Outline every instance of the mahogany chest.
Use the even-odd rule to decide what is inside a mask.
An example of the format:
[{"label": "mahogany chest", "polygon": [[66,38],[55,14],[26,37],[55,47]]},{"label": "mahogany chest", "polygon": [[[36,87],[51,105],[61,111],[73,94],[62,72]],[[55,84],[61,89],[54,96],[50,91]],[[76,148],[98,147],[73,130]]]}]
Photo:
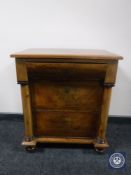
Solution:
[{"label": "mahogany chest", "polygon": [[102,151],[109,146],[106,140],[106,132],[110,100],[111,94],[111,90],[115,83],[118,62],[122,57],[103,50],[88,50],[80,49],[82,50],[64,49],[28,49],[11,55],[11,57],[15,57],[16,64],[17,80],[21,87],[24,117],[25,138],[22,144],[29,150],[35,148],[37,142],[58,143],[67,143],[90,144],[94,146],[97,151]]}]

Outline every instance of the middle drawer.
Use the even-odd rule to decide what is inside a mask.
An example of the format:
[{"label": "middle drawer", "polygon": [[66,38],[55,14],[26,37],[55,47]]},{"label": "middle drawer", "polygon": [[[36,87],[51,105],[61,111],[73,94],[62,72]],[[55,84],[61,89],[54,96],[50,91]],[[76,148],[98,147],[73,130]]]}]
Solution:
[{"label": "middle drawer", "polygon": [[100,105],[101,105],[101,101],[103,89],[100,85],[99,81],[79,82],[80,83],[74,82],[47,82],[40,80],[41,81],[36,81],[32,82],[30,86],[31,97],[32,107],[34,108],[41,109],[78,109],[82,110],[95,109],[99,109]]}]

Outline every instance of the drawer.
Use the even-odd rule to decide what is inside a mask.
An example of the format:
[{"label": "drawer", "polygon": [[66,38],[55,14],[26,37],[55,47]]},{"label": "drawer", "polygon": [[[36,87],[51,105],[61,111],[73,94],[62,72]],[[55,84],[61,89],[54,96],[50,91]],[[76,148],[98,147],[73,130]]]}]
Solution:
[{"label": "drawer", "polygon": [[50,111],[46,110],[40,111],[35,110],[37,111],[33,113],[34,119],[34,132],[35,136],[43,136],[62,137],[95,137],[97,132],[98,124],[98,120],[99,114],[98,112],[72,111]]},{"label": "drawer", "polygon": [[41,81],[35,81],[30,84],[31,101],[33,108],[42,109],[40,108],[49,109],[73,109],[90,110],[99,109],[101,105],[101,101],[103,90],[103,88],[98,81],[78,82],[53,82],[48,82],[40,80]]},{"label": "drawer", "polygon": [[73,81],[77,80],[81,81],[91,79],[104,79],[107,67],[107,64],[91,64],[65,63],[27,63],[26,66],[28,71],[28,75],[31,82],[32,79],[40,79],[51,80],[60,81],[65,80],[69,81],[69,80]]}]

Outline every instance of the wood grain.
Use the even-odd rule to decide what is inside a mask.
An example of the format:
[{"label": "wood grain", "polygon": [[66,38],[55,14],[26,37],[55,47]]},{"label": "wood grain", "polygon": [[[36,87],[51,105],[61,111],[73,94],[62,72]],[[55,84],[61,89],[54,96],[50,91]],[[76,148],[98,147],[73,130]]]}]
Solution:
[{"label": "wood grain", "polygon": [[34,112],[34,124],[35,122],[34,131],[36,136],[47,136],[64,137],[96,137],[96,133],[98,128],[97,124],[98,116],[99,118],[98,112],[90,112],[84,111],[86,112],[80,111],[63,111],[65,110],[59,111],[52,111],[54,110],[48,111],[49,110],[45,111]]},{"label": "wood grain", "polygon": [[108,65],[104,64],[81,64],[71,63],[73,64],[67,63],[31,63],[27,63],[26,65],[29,73],[29,76],[30,80],[35,79],[51,80],[60,81],[64,80],[64,81],[68,80],[67,81],[71,80],[72,81],[80,81],[96,79],[99,80],[104,80],[107,68]]},{"label": "wood grain", "polygon": [[103,50],[65,49],[29,49],[24,51],[13,54],[10,56],[16,58],[17,81],[21,86],[22,97],[24,116],[25,135],[25,139],[22,144],[27,147],[35,147],[37,142],[65,143],[93,144],[96,149],[101,151],[108,147],[108,144],[106,140],[106,131],[108,119],[108,114],[112,88],[115,84],[118,65],[118,61],[123,57]]},{"label": "wood grain", "polygon": [[23,106],[24,118],[25,134],[25,139],[29,141],[31,138],[32,140],[33,134],[33,127],[32,114],[32,110],[30,100],[30,94],[28,85],[23,85],[21,86],[22,102]]},{"label": "wood grain", "polygon": [[32,106],[33,108],[46,109],[56,109],[54,110],[63,109],[75,109],[84,110],[99,109],[101,105],[101,101],[103,90],[103,88],[98,81],[90,81],[85,83],[73,82],[51,82],[39,81],[35,81],[30,84],[30,90],[32,98],[31,97],[32,102]]},{"label": "wood grain", "polygon": [[44,49],[41,48],[37,49],[27,49],[23,51],[12,54],[11,53],[11,57],[20,58],[38,58],[61,58],[68,58],[79,59],[83,58],[90,59],[105,59],[116,60],[123,59],[122,57],[116,54],[114,54],[104,50],[100,50],[86,49],[51,49]]}]

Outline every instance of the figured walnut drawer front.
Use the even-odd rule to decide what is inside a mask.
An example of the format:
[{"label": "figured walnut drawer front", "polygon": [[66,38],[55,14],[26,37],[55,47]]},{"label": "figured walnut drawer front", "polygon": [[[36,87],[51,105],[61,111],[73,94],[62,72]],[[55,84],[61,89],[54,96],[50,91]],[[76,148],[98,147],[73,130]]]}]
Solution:
[{"label": "figured walnut drawer front", "polygon": [[29,79],[30,81],[33,79],[40,79],[51,80],[55,79],[55,81],[60,81],[65,80],[69,81],[69,80],[73,81],[77,80],[81,81],[91,79],[104,79],[107,68],[107,65],[105,64],[88,64],[66,63],[26,63],[26,65],[28,72]]},{"label": "figured walnut drawer front", "polygon": [[101,105],[101,101],[103,90],[102,86],[100,85],[99,81],[90,81],[81,83],[73,82],[48,82],[40,80],[41,81],[35,81],[30,84],[30,88],[31,96],[32,107],[38,109],[73,109],[90,110],[99,109]]},{"label": "figured walnut drawer front", "polygon": [[97,132],[98,126],[98,116],[99,118],[98,112],[70,111],[48,111],[44,110],[46,111],[37,111],[33,113],[34,115],[34,132],[35,136],[50,136],[59,137],[63,136],[74,137],[95,137]]}]

